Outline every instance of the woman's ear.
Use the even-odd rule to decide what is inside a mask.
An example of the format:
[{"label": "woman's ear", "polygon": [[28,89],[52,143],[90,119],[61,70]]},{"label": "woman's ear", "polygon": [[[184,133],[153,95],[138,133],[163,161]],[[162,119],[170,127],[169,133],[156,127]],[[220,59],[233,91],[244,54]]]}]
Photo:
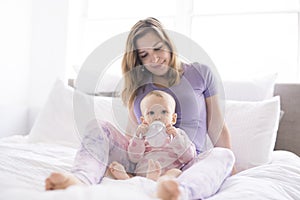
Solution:
[{"label": "woman's ear", "polygon": [[172,125],[176,124],[177,120],[177,113],[173,113],[172,116]]}]

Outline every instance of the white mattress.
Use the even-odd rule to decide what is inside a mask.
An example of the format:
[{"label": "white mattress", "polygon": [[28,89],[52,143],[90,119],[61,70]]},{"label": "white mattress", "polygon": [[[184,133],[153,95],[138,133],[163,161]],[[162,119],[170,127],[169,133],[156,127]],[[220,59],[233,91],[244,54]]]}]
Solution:
[{"label": "white mattress", "polygon": [[[22,200],[27,199],[33,200],[36,199],[43,200],[49,199],[96,200],[105,199],[113,200],[136,199],[141,200],[154,199],[150,193],[156,185],[143,178],[138,178],[122,181],[118,181],[105,178],[101,185],[97,185],[80,187],[76,186],[71,187],[66,190],[48,191],[44,191],[44,180],[52,171],[68,172],[71,167],[76,151],[75,149],[58,145],[47,144],[27,143],[26,137],[19,136],[0,139],[0,199]],[[296,200],[300,199],[300,158],[291,152],[283,151],[274,151],[272,163],[249,169],[227,179],[223,184],[217,194],[209,198],[209,200],[220,200],[229,199],[233,200],[248,199],[270,199],[287,200],[292,199]]]}]

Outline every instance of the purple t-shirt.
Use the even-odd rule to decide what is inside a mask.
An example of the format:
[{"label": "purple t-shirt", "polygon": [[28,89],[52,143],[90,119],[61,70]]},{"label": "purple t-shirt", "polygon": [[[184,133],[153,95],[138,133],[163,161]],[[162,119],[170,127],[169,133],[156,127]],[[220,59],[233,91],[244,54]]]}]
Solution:
[{"label": "purple t-shirt", "polygon": [[148,93],[153,90],[161,90],[166,92],[172,95],[176,102],[176,107],[175,111],[177,114],[177,122],[175,125],[175,127],[183,129],[187,134],[196,147],[197,153],[203,152],[206,138],[207,130],[206,107],[205,98],[215,95],[217,92],[217,85],[216,80],[210,68],[204,65],[197,63],[190,64],[183,64],[183,75],[179,84],[173,86],[169,88],[161,88],[157,87],[151,82],[147,84],[139,90],[136,97],[134,101],[134,112],[139,124],[141,123],[140,118],[141,116],[140,103],[144,96]]}]

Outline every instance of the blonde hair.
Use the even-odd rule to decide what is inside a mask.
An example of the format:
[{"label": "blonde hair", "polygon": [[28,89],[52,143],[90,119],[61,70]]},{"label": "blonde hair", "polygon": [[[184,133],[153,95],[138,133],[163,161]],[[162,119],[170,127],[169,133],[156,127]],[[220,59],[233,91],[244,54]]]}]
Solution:
[{"label": "blonde hair", "polygon": [[151,73],[147,70],[142,71],[141,68],[136,66],[142,66],[142,63],[139,58],[138,51],[136,47],[136,41],[147,33],[152,31],[159,36],[164,43],[168,48],[170,52],[171,56],[170,63],[169,62],[170,68],[168,72],[167,71],[168,85],[169,87],[179,82],[182,71],[181,62],[176,54],[176,50],[174,45],[166,33],[161,24],[157,19],[151,17],[139,21],[132,27],[127,39],[125,52],[123,57],[122,64],[122,73],[125,81],[124,86],[122,93],[122,98],[124,105],[132,105],[134,99],[137,93],[138,89],[145,86],[145,81]]},{"label": "blonde hair", "polygon": [[171,104],[171,108],[173,109],[173,112],[175,112],[176,105],[175,98],[174,100],[173,96],[166,92],[159,90],[154,90],[152,91],[151,91],[144,96],[140,103],[140,108],[142,111],[142,105],[145,99],[151,96],[154,96],[159,97],[163,99],[167,99],[169,100]]}]

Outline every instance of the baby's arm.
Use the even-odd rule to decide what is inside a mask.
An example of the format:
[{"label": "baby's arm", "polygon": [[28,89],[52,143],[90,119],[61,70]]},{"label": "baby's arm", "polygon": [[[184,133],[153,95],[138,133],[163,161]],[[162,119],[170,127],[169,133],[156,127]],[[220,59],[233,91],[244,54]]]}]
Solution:
[{"label": "baby's arm", "polygon": [[147,132],[149,127],[147,123],[143,123],[139,125],[136,131],[135,137],[131,138],[129,142],[128,151],[129,160],[135,163],[139,162],[143,157],[145,150],[145,141],[143,138],[146,133]]},{"label": "baby's arm", "polygon": [[131,162],[136,163],[140,161],[143,157],[145,150],[145,141],[142,139],[135,137],[134,137],[130,140],[128,148],[128,155]]},{"label": "baby's arm", "polygon": [[177,134],[175,136],[172,140],[170,144],[170,145],[173,149],[174,153],[177,154],[178,158],[178,160],[182,163],[186,163],[190,161],[197,156],[196,151],[195,145],[191,141],[183,130],[177,128],[176,131]]}]

